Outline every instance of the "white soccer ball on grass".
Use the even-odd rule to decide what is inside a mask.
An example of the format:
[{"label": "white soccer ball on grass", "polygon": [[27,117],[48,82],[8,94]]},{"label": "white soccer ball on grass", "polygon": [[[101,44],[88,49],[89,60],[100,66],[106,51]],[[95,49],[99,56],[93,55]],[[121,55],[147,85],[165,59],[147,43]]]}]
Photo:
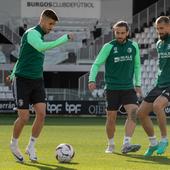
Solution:
[{"label": "white soccer ball on grass", "polygon": [[56,159],[61,163],[67,163],[71,161],[75,154],[75,152],[73,148],[70,144],[62,143],[63,144],[59,144],[56,148]]}]

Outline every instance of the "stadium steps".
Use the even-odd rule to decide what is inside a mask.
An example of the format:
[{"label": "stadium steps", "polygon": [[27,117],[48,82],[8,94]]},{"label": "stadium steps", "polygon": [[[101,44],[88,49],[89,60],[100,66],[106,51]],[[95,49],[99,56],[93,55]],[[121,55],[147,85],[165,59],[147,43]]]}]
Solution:
[{"label": "stadium steps", "polygon": [[68,52],[61,52],[54,48],[55,49],[50,50],[46,52],[45,53],[45,58],[44,63],[46,66],[49,65],[55,65],[60,63],[68,59]]},{"label": "stadium steps", "polygon": [[2,37],[4,38],[0,41],[5,41],[1,43],[5,43],[18,44],[19,44],[21,39],[19,35],[11,30],[9,27],[3,24],[1,24],[0,27],[0,31],[1,37]]}]

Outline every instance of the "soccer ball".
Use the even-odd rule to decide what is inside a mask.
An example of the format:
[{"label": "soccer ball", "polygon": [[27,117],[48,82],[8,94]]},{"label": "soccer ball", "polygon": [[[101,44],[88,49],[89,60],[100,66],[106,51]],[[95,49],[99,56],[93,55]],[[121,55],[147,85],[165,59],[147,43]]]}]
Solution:
[{"label": "soccer ball", "polygon": [[73,148],[70,144],[62,143],[63,144],[59,144],[56,148],[56,159],[61,163],[67,163],[71,161],[74,156],[75,152]]}]

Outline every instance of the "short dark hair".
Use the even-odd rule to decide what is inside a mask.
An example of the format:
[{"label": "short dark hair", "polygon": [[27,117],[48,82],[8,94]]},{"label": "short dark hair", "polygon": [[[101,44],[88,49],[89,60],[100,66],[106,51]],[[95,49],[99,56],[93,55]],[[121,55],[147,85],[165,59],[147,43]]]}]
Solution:
[{"label": "short dark hair", "polygon": [[47,9],[43,11],[41,15],[41,16],[45,16],[52,19],[56,21],[59,21],[59,19],[54,10],[50,9]]},{"label": "short dark hair", "polygon": [[113,29],[117,27],[125,27],[127,32],[128,30],[129,32],[129,27],[127,22],[125,21],[119,21],[113,25]]},{"label": "short dark hair", "polygon": [[170,18],[167,16],[161,16],[157,18],[155,22],[155,24],[165,23],[166,24],[170,24]]}]

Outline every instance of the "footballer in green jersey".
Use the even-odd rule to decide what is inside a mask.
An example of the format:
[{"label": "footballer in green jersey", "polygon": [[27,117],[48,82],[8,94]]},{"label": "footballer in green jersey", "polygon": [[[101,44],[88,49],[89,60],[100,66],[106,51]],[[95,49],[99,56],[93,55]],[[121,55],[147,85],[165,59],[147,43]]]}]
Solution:
[{"label": "footballer in green jersey", "polygon": [[11,75],[11,79],[13,79],[13,90],[18,112],[18,117],[14,124],[13,132],[11,141],[10,146],[11,151],[17,161],[24,162],[23,156],[19,149],[18,144],[18,140],[24,126],[27,122],[29,118],[29,105],[32,104],[36,114],[34,122],[32,128],[32,132],[27,148],[26,146],[26,151],[31,161],[37,161],[37,158],[34,145],[35,145],[36,140],[39,136],[43,126],[46,113],[45,94],[44,84],[43,79],[43,74],[44,52],[47,50],[58,46],[62,44],[67,42],[69,39],[73,39],[73,33],[66,34],[59,38],[53,41],[47,42],[44,41],[44,35],[50,32],[54,27],[59,20],[55,12],[51,9],[45,9],[40,16],[40,20],[38,25],[27,30],[22,36],[18,60],[14,67],[13,71]]},{"label": "footballer in green jersey", "polygon": [[128,39],[129,33],[129,28],[127,22],[123,21],[118,21],[113,27],[113,32],[115,37],[112,41],[105,44],[100,51],[98,55],[91,68],[89,78],[89,90],[92,91],[96,88],[96,77],[101,65],[104,64],[105,66],[105,85],[107,109],[106,130],[107,135],[108,139],[108,146],[105,152],[110,153],[114,152],[114,142],[115,124],[116,120],[117,112],[120,106],[123,105],[128,115],[127,120],[125,124],[125,134],[122,147],[122,153],[135,152],[139,150],[141,146],[138,144],[131,144],[131,138],[135,129],[136,123],[136,112],[138,108],[137,94],[141,96],[141,71],[140,54],[138,44]]},{"label": "footballer in green jersey", "polygon": [[[169,33],[170,21],[169,17],[165,16],[161,16],[156,19],[155,25],[159,38],[158,42],[157,43],[157,48],[159,64],[158,74],[156,86],[150,91],[144,99],[139,108],[138,113],[140,119],[143,127],[148,136],[148,137],[150,141],[149,147],[146,151],[144,155],[147,156],[151,156],[154,152],[155,151],[160,155],[164,153],[168,145],[167,129],[166,124],[166,115],[164,110],[168,105],[170,101],[170,37]],[[156,114],[160,131],[161,135],[160,134],[161,138],[159,143],[154,133],[154,130],[151,118],[150,119],[149,114],[150,112],[154,112]]]}]

